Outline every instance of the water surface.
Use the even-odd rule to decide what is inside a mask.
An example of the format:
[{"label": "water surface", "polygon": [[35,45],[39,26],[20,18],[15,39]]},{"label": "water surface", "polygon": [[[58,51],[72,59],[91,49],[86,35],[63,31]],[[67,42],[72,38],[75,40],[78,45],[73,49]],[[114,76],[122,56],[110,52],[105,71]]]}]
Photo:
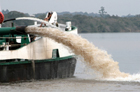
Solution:
[{"label": "water surface", "polygon": [[88,69],[88,68],[84,66],[84,64],[79,61],[78,60],[76,69],[75,73],[75,76],[72,78],[61,79],[49,80],[43,80],[39,81],[27,82],[16,83],[0,84],[0,92],[47,92],[139,92],[140,88],[140,77],[139,79],[140,73],[139,75],[140,69],[140,33],[89,33],[87,34],[80,34],[82,37],[87,39],[100,49],[104,50],[108,52],[108,54],[111,54],[113,59],[119,63],[120,70],[123,72],[129,73],[133,75],[133,74],[137,74],[138,78],[138,79],[133,81],[132,77],[130,80],[130,82],[127,78],[126,80],[124,79],[120,81],[116,79],[112,80],[101,80],[96,78],[94,74],[92,74],[93,69]]}]

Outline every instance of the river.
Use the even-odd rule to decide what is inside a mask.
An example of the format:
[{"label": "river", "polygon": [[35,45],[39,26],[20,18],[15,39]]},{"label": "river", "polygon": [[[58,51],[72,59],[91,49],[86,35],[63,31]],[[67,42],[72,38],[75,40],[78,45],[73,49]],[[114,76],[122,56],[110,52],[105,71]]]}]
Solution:
[{"label": "river", "polygon": [[91,42],[97,47],[102,50],[108,51],[106,52],[111,55],[114,61],[119,62],[120,71],[123,72],[131,74],[133,76],[132,78],[114,79],[101,79],[97,78],[93,72],[93,70],[84,65],[85,64],[78,59],[76,70],[73,78],[60,79],[50,80],[45,80],[29,82],[12,83],[0,84],[0,92],[47,92],[139,92],[140,88],[140,41],[140,33],[89,33],[87,34],[78,34],[80,35],[84,38]]}]

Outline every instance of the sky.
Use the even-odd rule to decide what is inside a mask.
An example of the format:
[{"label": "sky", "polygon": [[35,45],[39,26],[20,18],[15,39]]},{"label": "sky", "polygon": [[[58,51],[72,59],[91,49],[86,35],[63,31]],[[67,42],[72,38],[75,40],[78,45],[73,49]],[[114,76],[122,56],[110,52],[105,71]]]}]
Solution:
[{"label": "sky", "polygon": [[102,6],[104,7],[106,12],[111,15],[116,15],[121,16],[130,14],[133,15],[140,14],[140,0],[0,0],[0,4],[1,8],[2,9],[6,10],[7,9],[11,11],[15,10],[18,11],[25,13],[33,14],[40,13],[44,13],[48,11],[65,12],[63,11],[76,12],[81,12],[94,13],[98,13]]}]

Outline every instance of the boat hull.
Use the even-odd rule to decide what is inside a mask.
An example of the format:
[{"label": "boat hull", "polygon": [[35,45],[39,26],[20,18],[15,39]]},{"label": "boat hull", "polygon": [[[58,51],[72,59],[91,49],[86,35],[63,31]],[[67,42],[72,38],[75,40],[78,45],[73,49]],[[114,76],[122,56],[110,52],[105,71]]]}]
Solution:
[{"label": "boat hull", "polygon": [[76,64],[76,58],[72,56],[68,57],[58,58],[53,59],[41,60],[37,60],[31,61],[31,60],[16,62],[9,62],[1,63],[0,66],[0,82],[9,82],[24,81],[28,81],[33,79],[38,80],[44,79],[48,79],[65,78],[72,77],[74,75]]}]

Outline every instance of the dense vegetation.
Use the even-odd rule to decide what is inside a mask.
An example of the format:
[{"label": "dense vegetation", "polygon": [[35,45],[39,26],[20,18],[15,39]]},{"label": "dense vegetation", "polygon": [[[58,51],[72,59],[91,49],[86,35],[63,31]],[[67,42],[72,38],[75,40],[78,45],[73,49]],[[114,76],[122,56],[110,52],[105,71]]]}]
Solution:
[{"label": "dense vegetation", "polygon": [[[29,17],[29,15],[19,12],[15,11],[10,11],[12,12],[9,12],[5,14],[4,15],[4,20],[11,19],[19,17]],[[20,26],[26,25],[24,26],[33,24],[33,21],[26,20],[22,20],[18,21],[19,20],[15,21],[6,22],[2,24],[3,27],[7,27],[11,26],[11,23],[13,22],[15,26],[21,25]]]},{"label": "dense vegetation", "polygon": [[70,20],[71,22],[72,20],[73,25],[77,26],[79,28],[79,32],[85,32],[83,33],[92,32],[140,32],[140,15],[139,15],[132,17],[126,17],[110,16],[104,18],[102,17],[94,17],[82,15],[76,15],[69,17],[65,16],[67,15],[61,15],[63,16],[59,16],[59,20],[58,21],[62,22]]},{"label": "dense vegetation", "polygon": [[[66,13],[60,14],[59,12],[58,17],[58,22],[61,23],[65,23],[67,21],[71,21],[73,25],[78,27],[80,33],[98,32],[140,32],[140,15],[133,16],[129,17],[130,16],[124,17],[115,16],[113,15],[114,16],[107,15],[104,17],[99,16],[99,14],[96,14],[96,17],[94,14],[82,13],[78,14],[80,13],[72,14],[74,13]],[[19,17],[27,17],[30,15],[19,12],[15,11],[10,11],[12,12],[8,12],[4,14],[5,16],[5,20],[8,19]],[[29,25],[34,23],[30,21],[25,20],[27,21],[23,20],[25,21],[19,22],[21,21],[14,21],[15,26],[20,25]],[[43,14],[35,14],[35,17],[37,17],[41,19],[45,19],[44,18],[46,15],[46,13],[41,13]],[[11,25],[10,22],[6,22],[8,23],[3,24],[3,26],[9,26]]]}]

